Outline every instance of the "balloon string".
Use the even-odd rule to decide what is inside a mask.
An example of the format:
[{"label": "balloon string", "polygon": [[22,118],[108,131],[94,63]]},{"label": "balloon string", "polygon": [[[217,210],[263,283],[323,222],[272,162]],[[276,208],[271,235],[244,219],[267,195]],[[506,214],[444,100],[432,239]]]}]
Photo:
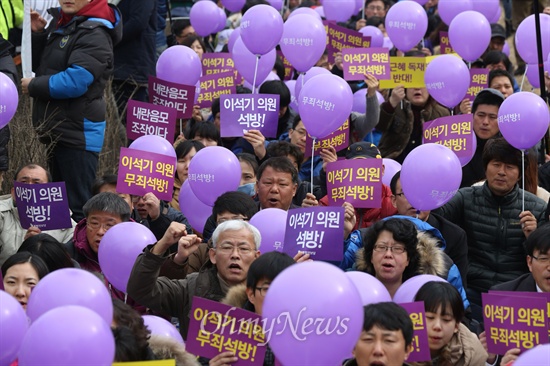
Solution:
[{"label": "balloon string", "polygon": [[183,124],[182,119],[179,119],[179,125],[180,135],[183,135]]},{"label": "balloon string", "polygon": [[526,190],[525,183],[525,152],[522,148],[521,152],[522,154],[522,198],[522,212],[525,211],[525,188]]},{"label": "balloon string", "polygon": [[528,69],[528,65],[525,65],[525,71],[522,77],[522,79],[520,87],[520,91],[523,91],[523,87],[526,75],[527,69]]},{"label": "balloon string", "polygon": [[468,62],[468,69],[471,69],[471,62]]},{"label": "balloon string", "polygon": [[126,305],[127,301],[128,295],[126,292],[124,295],[124,302]]},{"label": "balloon string", "polygon": [[314,136],[313,139],[312,147],[311,162],[311,169],[310,176],[311,178],[310,191],[311,189],[310,193],[313,194],[313,185],[314,167],[314,154],[316,138]]},{"label": "balloon string", "polygon": [[362,12],[362,18],[364,21],[365,17],[365,12],[366,0],[363,0],[362,5],[363,3]]},{"label": "balloon string", "polygon": [[253,90],[253,94],[256,94],[256,84],[257,72],[259,63],[260,55],[257,55],[256,60],[255,68],[254,72],[253,85],[252,84]]}]

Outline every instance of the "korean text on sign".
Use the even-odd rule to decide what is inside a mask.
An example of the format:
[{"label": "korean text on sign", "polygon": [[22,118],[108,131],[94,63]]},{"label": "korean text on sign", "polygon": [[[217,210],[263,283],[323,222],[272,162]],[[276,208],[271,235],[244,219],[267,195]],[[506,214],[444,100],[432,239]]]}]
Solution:
[{"label": "korean text on sign", "polygon": [[328,59],[329,63],[334,63],[336,53],[340,52],[344,49],[351,48],[370,48],[371,38],[364,36],[359,32],[342,27],[332,23],[328,23],[327,28],[328,43],[327,46]]},{"label": "korean text on sign", "polygon": [[489,69],[470,69],[470,79],[471,77],[470,85],[468,89],[466,94],[465,99],[469,99],[471,103],[480,91],[488,87],[488,77]]},{"label": "korean text on sign", "polygon": [[424,302],[414,302],[410,303],[402,303],[398,305],[402,306],[408,313],[413,324],[413,349],[407,360],[410,362],[430,361],[431,359],[427,330],[424,305]]},{"label": "korean text on sign", "polygon": [[31,225],[44,230],[48,230],[68,228],[72,227],[66,191],[65,182],[59,182],[40,184],[27,184],[18,182],[14,182],[14,187],[15,199],[22,228],[28,229]]},{"label": "korean text on sign", "polygon": [[169,82],[149,75],[149,101],[153,104],[173,108],[177,110],[177,118],[190,118],[192,115],[193,105],[196,91],[195,86],[191,86]]},{"label": "korean text on sign", "polygon": [[473,157],[477,145],[475,135],[472,130],[473,122],[473,116],[470,114],[444,117],[423,123],[423,143],[434,143],[444,145],[450,149],[460,158],[467,159]]},{"label": "korean text on sign", "polygon": [[490,293],[483,293],[482,298],[484,322],[487,338],[487,344],[489,353],[504,354],[509,348],[519,348],[523,351],[534,347],[539,344],[548,343],[548,331],[547,302],[545,298],[539,297],[519,297]]},{"label": "korean text on sign", "polygon": [[266,137],[276,137],[277,131],[280,95],[268,94],[238,94],[234,95],[222,95],[220,99],[220,124],[222,137],[237,137],[242,136],[247,130],[259,130]]},{"label": "korean text on sign", "polygon": [[294,256],[299,252],[310,254],[311,258],[318,260],[329,260],[338,261],[343,258],[343,231],[344,209],[341,207],[311,207],[289,210],[287,217],[287,221],[283,251],[289,255]]},{"label": "korean text on sign", "polygon": [[380,89],[392,89],[399,85],[404,85],[405,88],[420,88],[425,87],[424,77],[426,66],[426,60],[422,57],[390,57],[391,78],[388,80],[380,80]]},{"label": "korean text on sign", "polygon": [[439,31],[440,39],[440,48],[441,54],[449,54],[454,53],[454,51],[450,43],[448,32],[445,32],[441,31],[440,33]]},{"label": "korean text on sign", "polygon": [[[329,135],[323,138],[315,140],[315,144],[314,155],[316,156],[320,154],[321,150],[330,147],[334,147],[336,151],[340,151],[347,148],[349,145],[349,136],[350,132],[349,125],[349,118],[336,130]],[[304,155],[307,157],[311,156],[313,140],[309,134],[306,137],[306,145]]]},{"label": "korean text on sign", "polygon": [[129,100],[127,107],[127,136],[130,140],[134,140],[142,136],[149,135],[155,135],[166,139],[171,140],[174,135],[177,111],[175,109],[138,101]]},{"label": "korean text on sign", "polygon": [[117,191],[134,195],[138,195],[142,196],[149,192],[154,193],[156,197],[162,200],[171,200],[174,180],[174,174],[176,162],[175,157],[159,154],[128,148],[121,148],[117,184]]},{"label": "korean text on sign", "polygon": [[389,52],[387,48],[353,48],[342,50],[344,80],[364,80],[366,74],[374,75],[378,80],[390,79],[390,71]]},{"label": "korean text on sign", "polygon": [[264,360],[266,340],[263,331],[263,324],[260,316],[251,312],[199,297],[194,297],[190,317],[190,323],[186,343],[186,350],[194,354],[209,358],[213,358],[222,352],[232,351],[239,360],[232,365],[262,365]]},{"label": "korean text on sign", "polygon": [[236,94],[236,86],[233,72],[229,71],[210,75],[205,75],[200,78],[200,93],[196,103],[202,108],[210,108],[214,99],[219,98],[224,94]]},{"label": "korean text on sign", "polygon": [[336,161],[327,165],[327,188],[330,206],[341,206],[344,202],[348,202],[357,208],[381,208],[382,186],[382,159],[373,159],[359,159]]}]

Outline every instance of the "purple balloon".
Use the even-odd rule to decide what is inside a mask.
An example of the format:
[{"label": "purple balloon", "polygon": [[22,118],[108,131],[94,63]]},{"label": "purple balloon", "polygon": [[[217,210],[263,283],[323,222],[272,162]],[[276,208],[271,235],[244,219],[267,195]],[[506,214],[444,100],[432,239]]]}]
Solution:
[{"label": "purple balloon", "polygon": [[295,88],[295,92],[297,97],[299,96],[302,89],[305,84],[314,77],[320,75],[331,75],[331,72],[325,68],[319,67],[315,67],[315,66],[311,68],[304,74],[300,74],[297,80],[296,81]]},{"label": "purple balloon", "polygon": [[105,284],[96,276],[90,272],[81,269],[73,268],[64,268],[55,271],[49,274],[39,281],[33,290],[27,306],[27,315],[34,322],[44,314],[53,309],[69,305],[74,305],[86,307],[95,312],[104,320],[106,324],[111,324],[113,313],[113,308],[110,294]]},{"label": "purple balloon", "polygon": [[136,222],[124,222],[116,225],[107,231],[101,240],[98,252],[99,263],[104,274],[108,281],[118,290],[125,292],[130,274],[137,257],[147,245],[156,243],[156,239],[153,233],[145,226]]},{"label": "purple balloon", "polygon": [[232,12],[239,12],[245,4],[246,0],[221,0],[223,6],[227,9]]},{"label": "purple balloon", "polygon": [[372,48],[379,47],[383,47],[384,43],[384,36],[380,29],[374,26],[365,26],[358,31],[364,35],[362,36],[366,36],[371,37],[371,42],[370,47]]},{"label": "purple balloon", "polygon": [[241,37],[244,44],[249,51],[255,55],[265,55],[272,51],[280,41],[283,33],[283,21],[281,15],[270,5],[261,4],[251,7],[243,16],[240,23]]},{"label": "purple balloon", "polygon": [[282,9],[283,5],[283,0],[267,0],[272,7],[273,7],[278,11],[280,11]]},{"label": "purple balloon", "polygon": [[314,8],[314,11],[318,13],[322,18],[325,18],[325,15],[323,6],[316,6],[318,7]]},{"label": "purple balloon", "polygon": [[115,341],[111,330],[110,323],[106,323],[96,312],[81,306],[64,306],[49,311],[34,322],[28,330],[22,343],[18,360],[19,366],[66,365],[84,365],[111,366],[115,356]]},{"label": "purple balloon", "polygon": [[[517,92],[506,98],[500,107],[498,113],[498,122],[500,131],[505,139],[514,147],[521,150],[526,150],[531,148],[537,144],[542,138],[548,129],[550,118],[550,113],[546,104],[542,98],[535,94],[530,92]],[[511,114],[515,116],[515,121],[510,118]]]},{"label": "purple balloon", "polygon": [[237,29],[234,29],[229,38],[228,43],[228,50],[231,55],[233,52],[233,48],[235,43],[240,37],[240,28],[235,28]]},{"label": "purple balloon", "polygon": [[504,46],[502,52],[506,54],[508,57],[510,54],[510,49],[509,45],[507,41],[505,41]]},{"label": "purple balloon", "polygon": [[[239,72],[250,84],[254,83],[254,72],[255,72],[257,56],[252,53],[248,50],[243,42],[241,36],[236,41],[233,47],[232,56],[236,68]],[[276,59],[276,52],[273,48],[270,52],[260,57],[258,62],[258,66],[255,85],[258,86],[266,79],[268,75],[273,69]]]},{"label": "purple balloon", "polygon": [[378,91],[376,91],[376,94],[378,99],[379,105],[380,105],[385,102],[385,99],[383,95]]},{"label": "purple balloon", "polygon": [[29,322],[22,306],[14,297],[6,292],[0,290],[0,349],[2,350],[0,353],[0,366],[9,365],[16,360],[22,342],[27,331]]},{"label": "purple balloon", "polygon": [[[500,0],[473,0],[472,2],[473,10],[480,13],[484,15],[487,20],[493,19],[500,9]],[[495,23],[498,22],[498,17],[497,20]]]},{"label": "purple balloon", "polygon": [[2,128],[8,124],[11,120],[16,112],[19,100],[17,88],[13,82],[8,76],[1,72],[0,73],[0,128]]},{"label": "purple balloon", "polygon": [[[404,52],[408,51],[418,44],[423,38],[428,26],[428,21],[426,13],[423,7],[414,1],[401,1],[392,6],[387,13],[385,20],[385,25],[387,33],[396,48]],[[415,25],[413,29],[404,29],[399,26],[402,23]]]},{"label": "purple balloon", "polygon": [[545,365],[550,365],[550,344],[540,344],[531,349],[528,350],[523,353],[513,362],[513,366],[522,366]]},{"label": "purple balloon", "polygon": [[[448,148],[442,145],[431,143],[418,146],[409,153],[402,166],[400,178],[405,195],[412,206],[420,210],[431,210],[442,206],[452,198],[460,186],[462,175],[462,168],[459,160],[454,152]],[[438,180],[433,178],[438,176]],[[434,192],[438,192],[437,196]]]},{"label": "purple balloon", "polygon": [[[529,64],[538,64],[538,59],[536,41],[536,36],[535,19],[534,15],[530,15],[521,22],[517,29],[515,37],[515,45],[518,52],[525,62]],[[550,15],[544,14],[540,14],[540,32],[542,43],[542,51],[543,61],[547,58],[550,53]]]},{"label": "purple balloon", "polygon": [[221,31],[226,28],[227,17],[225,11],[221,8],[218,7],[217,9],[218,13],[218,19],[217,26],[213,33],[217,33]]},{"label": "purple balloon", "polygon": [[306,14],[311,15],[322,21],[322,18],[320,14],[313,9],[308,7],[299,7],[292,11],[289,16],[288,19],[292,18],[294,16],[301,14]]},{"label": "purple balloon", "polygon": [[286,229],[287,211],[276,208],[268,208],[258,211],[250,220],[250,224],[256,227],[260,231],[262,240],[261,241],[261,252],[264,253],[272,251],[277,251],[282,252]]},{"label": "purple balloon", "polygon": [[355,0],[324,0],[323,5],[325,16],[327,20],[331,20],[339,22],[345,22],[354,14],[355,10]]},{"label": "purple balloon", "polygon": [[[540,88],[539,69],[538,64],[528,64],[526,70],[526,75],[529,82],[534,88]],[[550,54],[548,60],[543,63],[543,70],[547,72],[550,72]]]},{"label": "purple balloon", "polygon": [[[299,95],[298,101],[300,114],[304,125],[310,136],[317,138],[322,138],[327,136],[341,126],[344,121],[348,118],[352,108],[353,96],[351,89],[348,83],[340,77],[332,75],[319,75],[306,82]],[[324,107],[320,108],[317,104],[323,102]],[[314,106],[310,101],[315,101]]]},{"label": "purple balloon", "polygon": [[[262,84],[268,81],[279,80],[281,80],[280,79],[276,73],[272,71],[268,73],[268,75],[259,85],[260,88]],[[253,90],[253,87],[251,82],[249,82],[245,79],[243,86],[248,89]]]},{"label": "purple balloon", "polygon": [[453,108],[461,102],[466,94],[470,84],[470,76],[468,68],[460,58],[452,55],[440,55],[435,58],[427,65],[424,77],[427,90],[434,99],[441,104],[449,108]]},{"label": "purple balloon", "polygon": [[437,276],[433,275],[425,274],[414,276],[406,281],[399,287],[394,296],[393,299],[394,302],[399,304],[413,302],[419,289],[425,284],[429,282],[448,282],[443,279]]},{"label": "purple balloon", "polygon": [[294,111],[298,111],[298,108],[296,94],[295,90],[296,86],[296,80],[286,80],[288,81],[284,81],[288,88],[289,88],[291,95],[291,99],[290,106]]},{"label": "purple balloon", "polygon": [[427,0],[411,0],[416,2],[420,5],[424,5],[429,1]]},{"label": "purple balloon", "polygon": [[393,42],[391,41],[389,37],[384,37],[383,42],[383,47],[390,49],[392,49],[394,46]]},{"label": "purple balloon", "polygon": [[383,184],[390,186],[391,181],[395,174],[400,171],[402,167],[401,164],[394,160],[393,159],[383,158],[384,172],[382,179]]},{"label": "purple balloon", "polygon": [[173,324],[166,320],[160,317],[151,315],[143,315],[142,317],[144,321],[145,326],[148,328],[152,335],[158,335],[174,339],[181,344],[185,344],[183,339],[181,335],[177,329]]},{"label": "purple balloon", "polygon": [[191,188],[187,179],[181,187],[179,195],[180,209],[182,213],[186,216],[193,229],[200,233],[203,232],[205,223],[212,214],[212,206],[206,205],[196,197]]},{"label": "purple balloon", "polygon": [[166,139],[156,135],[146,135],[140,137],[134,141],[129,145],[129,148],[144,151],[155,153],[172,157],[176,158],[176,154],[173,145],[169,143]]},{"label": "purple balloon", "polygon": [[[278,275],[271,284],[264,301],[262,317],[266,322],[266,329],[274,328],[267,338],[276,358],[284,365],[334,365],[341,364],[342,360],[350,355],[362,330],[364,313],[361,298],[355,286],[342,270],[335,266],[327,263],[314,261],[291,266]],[[286,320],[299,325],[294,332],[287,324]],[[288,318],[285,320],[281,319],[286,313]],[[299,352],[289,352],[289,350],[299,350]],[[309,325],[304,325],[310,321]]]},{"label": "purple balloon", "polygon": [[355,0],[355,9],[352,15],[356,15],[360,13],[364,5],[364,0]]},{"label": "purple balloon", "polygon": [[[157,77],[163,80],[179,84],[190,85],[194,85],[198,82],[202,72],[202,65],[197,53],[187,46],[177,45],[168,48],[162,53],[157,61],[156,68]],[[208,1],[201,1],[195,4],[210,2]],[[181,71],[185,69],[185,73]]]},{"label": "purple balloon", "polygon": [[[215,32],[218,25],[217,19],[219,14],[218,11],[219,8],[214,1],[196,1],[191,8],[189,16],[191,24],[195,31],[195,33],[203,37],[205,37]],[[190,84],[194,86],[194,83]]]},{"label": "purple balloon", "polygon": [[491,39],[491,27],[484,15],[474,11],[466,11],[456,16],[450,24],[448,33],[450,42],[453,46],[453,49],[464,59],[471,62],[476,60],[486,51]]},{"label": "purple balloon", "polygon": [[[189,170],[188,181],[193,192],[198,199],[209,206],[213,206],[216,199],[222,194],[229,191],[235,191],[240,184],[241,174],[241,167],[239,161],[233,152],[224,147],[218,146],[211,146],[201,150],[194,156],[189,165]],[[196,179],[196,177],[203,177],[207,176],[211,177],[210,181],[201,178],[201,180]]]},{"label": "purple balloon", "polygon": [[496,23],[498,23],[501,15],[501,10],[500,5],[497,9],[496,13],[490,18],[488,18],[488,20],[491,24]]},{"label": "purple balloon", "polygon": [[392,301],[391,296],[385,286],[375,277],[364,272],[356,271],[351,271],[345,273],[348,278],[355,286],[361,298],[363,306],[381,302],[388,302]]},{"label": "purple balloon", "polygon": [[477,139],[474,133],[466,137],[466,138],[469,144],[471,144],[472,148],[470,154],[467,156],[457,156],[459,160],[462,167],[463,167],[469,163],[475,154],[477,147]]},{"label": "purple balloon", "polygon": [[472,0],[439,0],[438,7],[438,11],[440,16],[442,20],[445,24],[450,25],[452,21],[457,15],[466,11],[473,10]]},{"label": "purple balloon", "polygon": [[355,112],[362,113],[366,113],[366,107],[367,109],[366,100],[367,89],[363,88],[364,89],[360,89],[353,94],[353,100],[352,111]]},{"label": "purple balloon", "polygon": [[[326,46],[326,32],[323,23],[313,16],[306,14],[299,14],[287,20],[284,25],[283,34],[280,45],[282,52],[292,65],[298,72],[305,72],[315,65],[324,53]],[[310,43],[301,42],[304,39],[309,39]],[[300,43],[295,41],[300,39]]]}]

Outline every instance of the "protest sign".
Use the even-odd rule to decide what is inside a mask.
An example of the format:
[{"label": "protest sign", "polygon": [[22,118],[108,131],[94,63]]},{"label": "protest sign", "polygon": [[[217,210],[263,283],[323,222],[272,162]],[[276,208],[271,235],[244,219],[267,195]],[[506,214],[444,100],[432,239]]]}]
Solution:
[{"label": "protest sign", "polygon": [[[349,145],[349,137],[350,133],[349,124],[349,118],[336,130],[329,135],[323,138],[315,140],[315,145],[314,154],[315,156],[319,155],[321,150],[330,147],[334,147],[337,152],[347,148]],[[307,134],[304,154],[306,158],[311,156],[313,140],[309,134]]]},{"label": "protest sign", "polygon": [[244,135],[244,132],[251,129],[258,130],[266,137],[276,137],[278,122],[279,104],[280,96],[272,94],[237,94],[233,95],[222,95],[220,101],[220,128],[222,137],[239,137]]},{"label": "protest sign", "polygon": [[234,76],[230,70],[226,72],[219,73],[203,76],[200,79],[200,93],[196,103],[202,108],[210,108],[214,99],[219,98],[223,95],[236,94],[236,86]]},{"label": "protest sign", "polygon": [[350,48],[342,50],[343,64],[343,72],[345,80],[365,80],[365,74],[373,75],[379,80],[390,80],[390,69],[389,52],[387,48]]},{"label": "protest sign", "polygon": [[174,135],[177,111],[175,109],[144,102],[132,100],[128,100],[126,121],[127,125],[127,136],[129,140],[135,140],[141,136],[150,135],[156,135],[171,141]]},{"label": "protest sign", "polygon": [[466,94],[465,99],[469,99],[472,103],[473,102],[477,94],[482,90],[488,87],[488,78],[489,70],[484,68],[480,69],[469,69],[471,78],[470,85]]},{"label": "protest sign", "polygon": [[426,59],[423,57],[390,57],[391,78],[388,80],[380,80],[380,89],[393,89],[398,85],[402,85],[406,88],[421,88],[425,87],[424,77],[426,66]]},{"label": "protest sign", "polygon": [[169,82],[149,75],[149,101],[154,104],[176,109],[177,111],[177,118],[191,118],[192,116],[195,93],[195,86],[191,86]]},{"label": "protest sign", "polygon": [[424,305],[424,302],[414,302],[410,303],[400,303],[399,305],[401,306],[408,312],[413,324],[413,349],[408,358],[407,357],[407,362],[413,362],[430,361],[431,357],[428,338]]},{"label": "protest sign", "polygon": [[64,182],[58,182],[39,184],[30,184],[14,182],[14,193],[20,221],[22,228],[27,229],[32,226],[38,227],[41,231],[58,229],[71,228],[72,226],[66,190]]},{"label": "protest sign", "polygon": [[349,48],[370,48],[371,37],[363,36],[360,32],[342,27],[330,22],[329,21],[326,25],[328,41],[327,47],[328,61],[330,63],[334,63],[336,53],[340,52],[344,49]]},{"label": "protest sign", "polygon": [[427,122],[423,123],[423,144],[430,143],[442,144],[452,150],[458,157],[468,160],[472,158],[477,146],[475,134],[473,132],[473,116],[469,114],[443,117]]}]

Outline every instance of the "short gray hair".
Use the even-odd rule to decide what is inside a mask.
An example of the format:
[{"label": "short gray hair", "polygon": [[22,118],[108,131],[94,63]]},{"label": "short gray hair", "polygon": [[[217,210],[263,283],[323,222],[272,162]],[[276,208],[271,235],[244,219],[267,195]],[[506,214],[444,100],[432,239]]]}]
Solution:
[{"label": "short gray hair", "polygon": [[246,229],[253,234],[254,242],[257,250],[261,249],[260,248],[261,242],[261,235],[258,229],[244,220],[228,220],[218,225],[212,235],[212,244],[215,249],[221,232],[230,231],[238,231],[242,229]]},{"label": "short gray hair", "polygon": [[83,211],[86,218],[91,214],[97,212],[103,212],[119,216],[122,222],[126,222],[130,220],[131,212],[127,202],[116,194],[109,192],[102,192],[89,199],[83,207]]}]

